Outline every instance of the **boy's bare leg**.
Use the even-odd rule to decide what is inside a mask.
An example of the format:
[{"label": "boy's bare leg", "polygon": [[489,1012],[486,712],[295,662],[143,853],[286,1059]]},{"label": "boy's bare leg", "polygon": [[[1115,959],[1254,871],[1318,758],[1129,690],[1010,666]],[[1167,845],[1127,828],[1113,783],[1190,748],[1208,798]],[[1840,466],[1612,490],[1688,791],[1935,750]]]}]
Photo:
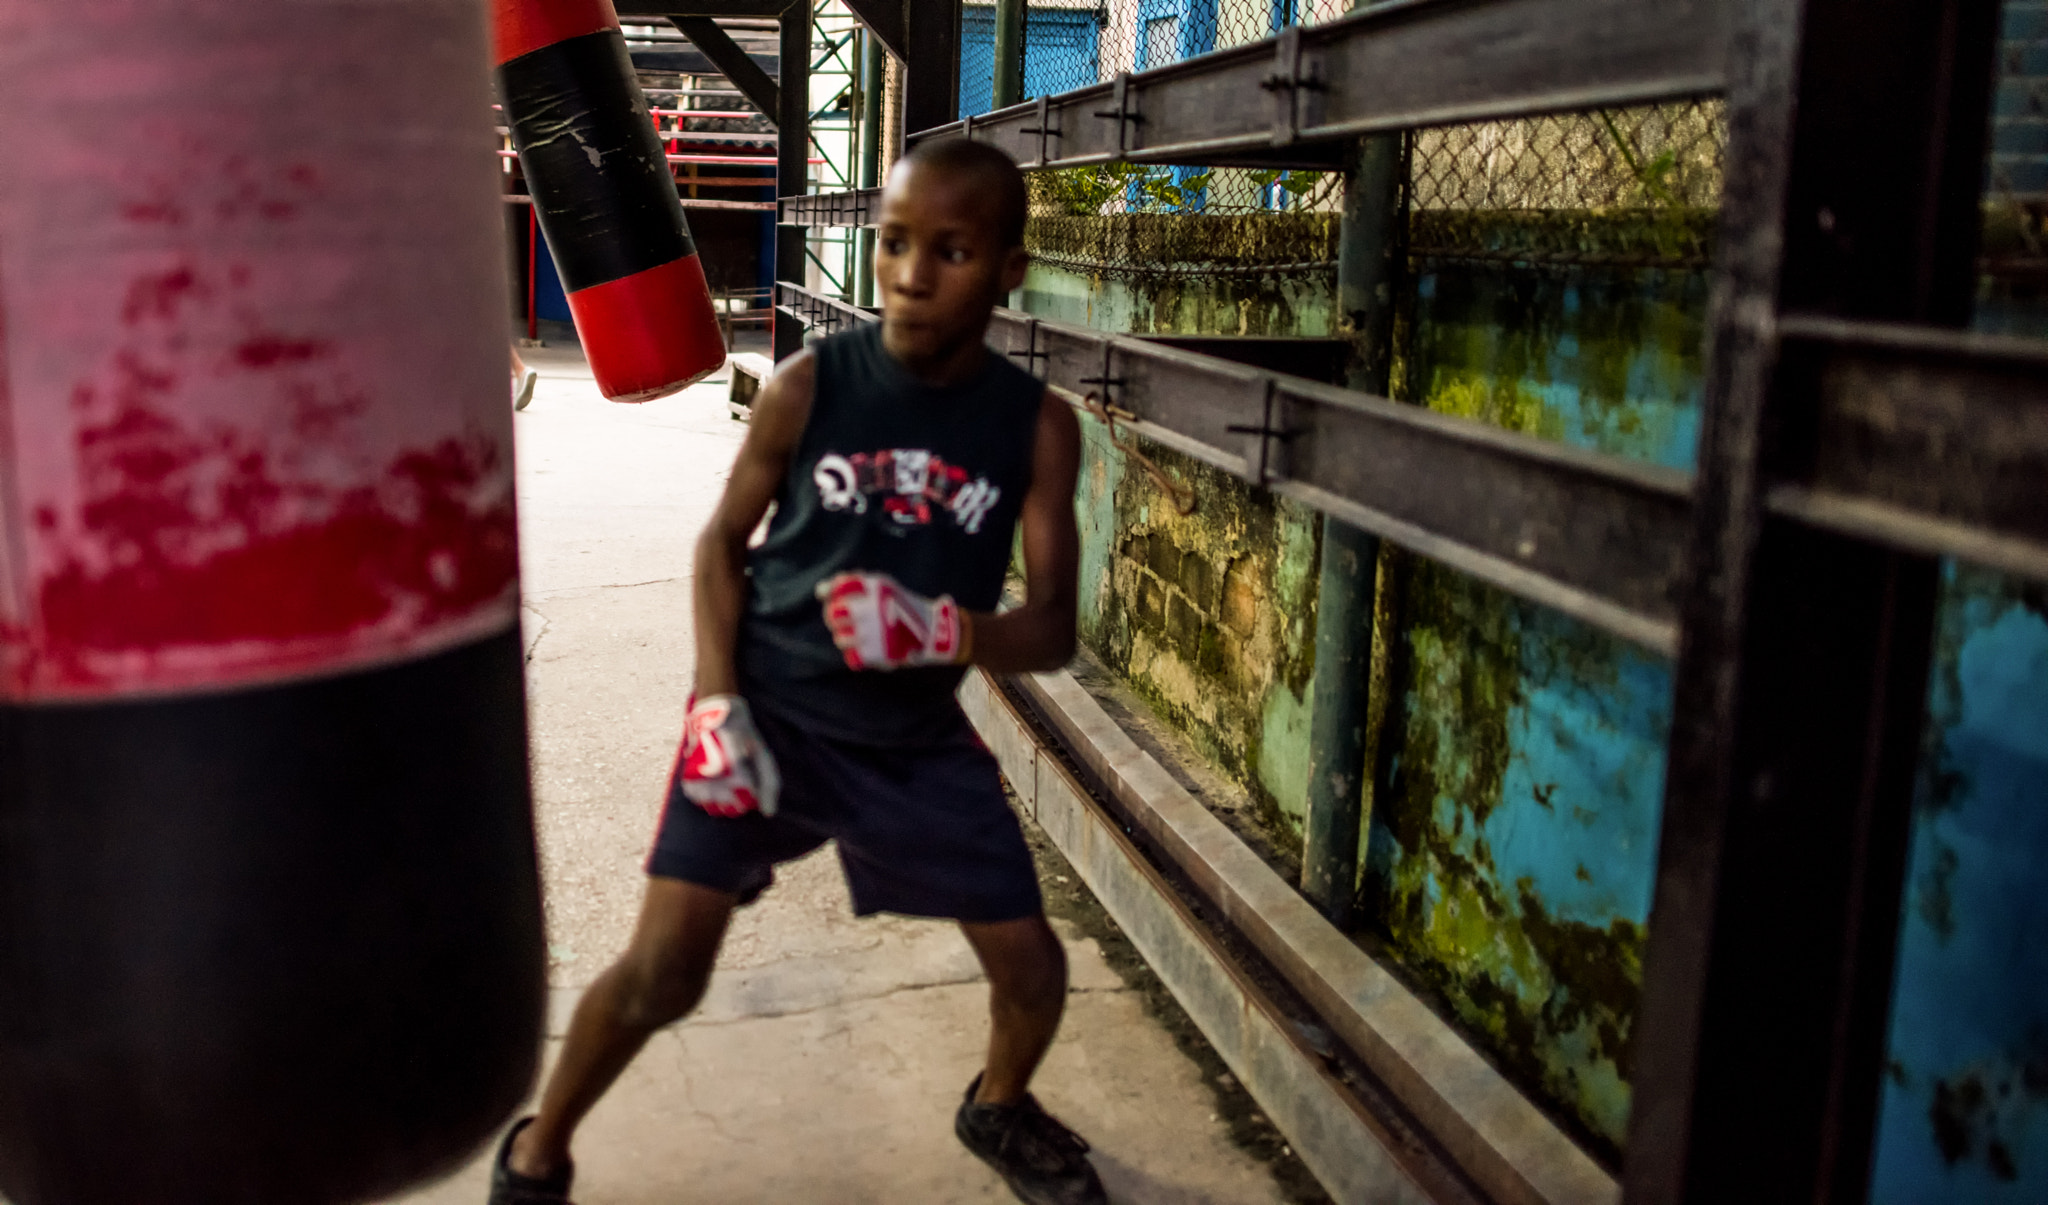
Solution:
[{"label": "boy's bare leg", "polygon": [[545,1179],[569,1163],[571,1139],[577,1126],[655,1032],[687,1015],[702,998],[737,898],[727,893],[670,879],[650,878],[633,940],[628,952],[593,983],[579,1001],[560,1057],[547,1082],[537,1117],[515,1138],[508,1160],[513,1172]]},{"label": "boy's bare leg", "polygon": [[986,924],[961,924],[990,981],[992,1029],[986,1065],[976,1098],[977,1103],[1010,1104],[1022,1100],[1032,1077],[1056,1034],[1063,1012],[1068,982],[1068,970],[1064,948],[1042,915],[1014,921]]}]

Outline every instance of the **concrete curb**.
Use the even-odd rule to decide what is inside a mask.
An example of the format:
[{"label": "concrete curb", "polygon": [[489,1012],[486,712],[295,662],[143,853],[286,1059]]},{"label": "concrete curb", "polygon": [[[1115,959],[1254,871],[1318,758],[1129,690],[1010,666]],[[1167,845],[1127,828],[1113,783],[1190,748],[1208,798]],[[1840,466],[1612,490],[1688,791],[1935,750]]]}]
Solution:
[{"label": "concrete curb", "polygon": [[1085,790],[1053,756],[1041,757],[1030,725],[977,673],[962,686],[961,700],[1022,802],[1162,980],[1332,1197],[1345,1205],[1424,1205],[1432,1199],[1410,1176],[1380,1130],[1287,1018],[1271,1012],[1125,834],[1102,815]]},{"label": "concrete curb", "polygon": [[[1621,1197],[1615,1180],[1423,1003],[1335,928],[1133,741],[1069,673],[1013,678],[1065,745],[1236,929],[1248,937],[1484,1193],[1503,1205],[1611,1205]],[[962,691],[963,703],[1014,783],[1035,774],[1040,822],[1079,868],[1083,862],[1067,841],[1086,839],[1087,823],[1066,818],[1070,812],[1102,825],[1084,803],[1048,797],[1045,784],[1066,776],[1053,758],[1038,758],[1034,735],[990,682],[974,674]],[[1292,1117],[1269,1105],[1269,1112],[1338,1199],[1394,1199],[1344,1196],[1322,1165],[1356,1161],[1357,1140],[1317,1154],[1310,1134],[1296,1135]],[[1133,930],[1134,940],[1229,1062],[1226,1044]],[[1131,928],[1094,877],[1087,880],[1118,920]],[[1255,1096],[1266,1103],[1252,1074],[1239,1073]],[[1085,791],[1060,783],[1054,792]]]}]

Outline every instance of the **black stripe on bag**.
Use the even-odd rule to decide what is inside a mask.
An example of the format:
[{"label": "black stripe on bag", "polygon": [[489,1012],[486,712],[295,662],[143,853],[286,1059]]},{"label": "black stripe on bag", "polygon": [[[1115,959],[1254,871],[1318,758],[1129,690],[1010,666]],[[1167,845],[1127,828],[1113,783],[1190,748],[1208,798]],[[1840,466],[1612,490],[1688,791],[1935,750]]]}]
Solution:
[{"label": "black stripe on bag", "polygon": [[500,93],[537,213],[567,291],[576,292],[666,264],[694,252],[663,146],[656,135],[621,32],[610,30],[563,40],[510,61],[499,68]]},{"label": "black stripe on bag", "polygon": [[544,1026],[544,947],[527,780],[522,648],[517,630],[416,661],[309,681],[169,698],[26,707],[0,703],[0,1043],[0,1105],[0,1133],[9,1152],[57,1154],[43,1168],[46,1201],[279,1201],[384,1199],[484,1139],[527,1092]]}]

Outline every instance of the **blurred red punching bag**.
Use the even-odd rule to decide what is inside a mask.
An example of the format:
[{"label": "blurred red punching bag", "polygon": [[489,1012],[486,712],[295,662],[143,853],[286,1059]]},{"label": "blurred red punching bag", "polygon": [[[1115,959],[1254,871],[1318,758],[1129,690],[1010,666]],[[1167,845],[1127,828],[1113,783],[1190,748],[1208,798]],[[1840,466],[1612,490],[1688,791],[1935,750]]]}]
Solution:
[{"label": "blurred red punching bag", "polygon": [[723,366],[727,355],[702,267],[687,228],[674,178],[633,69],[611,0],[492,0],[499,90],[541,228],[546,235],[585,352],[601,391],[614,401],[639,402],[674,393]]},{"label": "blurred red punching bag", "polygon": [[0,1191],[17,1205],[325,1205],[389,1194],[475,1150],[530,1086],[543,1019],[543,943],[526,771],[500,220],[490,146],[487,22],[480,0],[0,0]]}]

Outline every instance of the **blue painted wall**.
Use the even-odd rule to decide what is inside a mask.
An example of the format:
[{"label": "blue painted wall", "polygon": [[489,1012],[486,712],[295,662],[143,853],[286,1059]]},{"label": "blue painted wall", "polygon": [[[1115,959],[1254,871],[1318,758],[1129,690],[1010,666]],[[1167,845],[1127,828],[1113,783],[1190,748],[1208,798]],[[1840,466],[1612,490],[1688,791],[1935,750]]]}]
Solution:
[{"label": "blue painted wall", "polygon": [[[1026,99],[1095,83],[1100,24],[1094,12],[1087,10],[1029,9],[1026,18],[1023,93]],[[963,8],[959,108],[961,117],[983,114],[993,109],[994,7],[971,4]]]},{"label": "blue painted wall", "polygon": [[[1656,860],[1672,682],[1667,660],[1420,559],[1397,556],[1386,565],[1401,624],[1385,674],[1393,700],[1374,792],[1365,893],[1384,948],[1425,982],[1510,1073],[1611,1153],[1624,1137],[1630,1101],[1626,1072]],[[1696,455],[1707,281],[1700,272],[1574,268],[1543,269],[1471,262],[1423,263],[1404,371],[1406,394],[1430,408],[1582,447],[1687,468]]]},{"label": "blue painted wall", "polygon": [[552,254],[544,236],[539,236],[537,243],[538,251],[534,277],[534,297],[537,316],[542,320],[569,322],[573,320],[568,304],[564,287],[560,279]]},{"label": "blue painted wall", "polygon": [[2048,585],[2024,585],[1985,571],[1951,566],[1946,575],[1929,707],[1929,754],[1922,773],[1900,947],[1891,1041],[1891,1070],[1880,1121],[1873,1205],[2014,1205],[2048,1201]]},{"label": "blue painted wall", "polygon": [[[1981,569],[1946,565],[1898,958],[1890,1040],[1890,1068],[1879,1123],[1871,1205],[2009,1205],[2048,1202],[2048,583],[2023,583]],[[1986,245],[1998,241],[1997,217],[2048,200],[2048,3],[2012,0],[2006,5],[1987,190],[1994,223]],[[2048,302],[1996,283],[1981,295],[1973,326],[1985,331],[2048,339]]]}]

